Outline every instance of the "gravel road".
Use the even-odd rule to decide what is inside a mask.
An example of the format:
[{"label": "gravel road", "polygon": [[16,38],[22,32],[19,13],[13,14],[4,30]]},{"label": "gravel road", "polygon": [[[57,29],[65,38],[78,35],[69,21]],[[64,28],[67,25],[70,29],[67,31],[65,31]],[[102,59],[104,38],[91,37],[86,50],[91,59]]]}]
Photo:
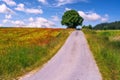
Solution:
[{"label": "gravel road", "polygon": [[20,80],[102,80],[102,78],[95,61],[91,52],[89,48],[85,37],[82,31],[76,31],[72,32],[70,36],[68,38],[63,46],[52,59],[45,64],[42,69],[31,75],[29,75],[29,74],[21,78]]}]

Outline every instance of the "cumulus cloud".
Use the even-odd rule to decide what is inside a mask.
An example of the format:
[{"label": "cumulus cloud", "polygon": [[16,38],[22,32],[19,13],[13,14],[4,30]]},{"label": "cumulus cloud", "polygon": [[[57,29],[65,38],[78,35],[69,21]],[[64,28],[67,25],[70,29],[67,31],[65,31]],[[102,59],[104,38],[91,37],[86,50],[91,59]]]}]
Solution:
[{"label": "cumulus cloud", "polygon": [[3,24],[0,24],[0,28],[2,25]]},{"label": "cumulus cloud", "polygon": [[78,11],[78,12],[80,15],[81,16],[86,20],[93,21],[98,20],[102,17],[96,13],[92,12],[88,12]]},{"label": "cumulus cloud", "polygon": [[16,10],[20,11],[24,11],[25,10],[24,5],[25,4],[20,3],[20,5],[19,3],[15,9]]},{"label": "cumulus cloud", "polygon": [[55,23],[47,19],[42,17],[38,17],[34,19],[31,17],[27,19],[25,20],[27,21],[19,20],[13,20],[5,19],[1,22],[3,22],[3,25],[8,24],[8,23],[15,27],[32,27],[45,28],[50,28],[55,26]]},{"label": "cumulus cloud", "polygon": [[47,4],[47,1],[45,0],[37,0],[43,4]]},{"label": "cumulus cloud", "polygon": [[108,19],[109,18],[104,16],[103,18],[101,15],[100,15],[94,12],[90,12],[78,11],[79,15],[84,18],[85,21],[95,21],[99,20],[103,22],[103,21],[107,21]]},{"label": "cumulus cloud", "polygon": [[33,22],[34,20],[31,16],[28,20],[28,21]]},{"label": "cumulus cloud", "polygon": [[15,6],[16,4],[17,3],[12,0],[1,0],[4,2],[8,5],[11,6]]},{"label": "cumulus cloud", "polygon": [[10,21],[7,19],[5,19],[2,21],[4,24],[8,22]]},{"label": "cumulus cloud", "polygon": [[3,4],[1,5],[0,6],[0,13],[14,13],[14,11],[9,8],[4,4]]},{"label": "cumulus cloud", "polygon": [[36,9],[30,8],[32,9],[26,9],[25,12],[29,13],[38,14],[42,14],[43,13],[42,9]]},{"label": "cumulus cloud", "polygon": [[11,23],[17,27],[21,27],[25,25],[25,23],[24,22],[20,20],[15,20],[17,21],[11,21]]},{"label": "cumulus cloud", "polygon": [[105,14],[104,17],[101,18],[102,23],[103,22],[107,22],[109,18],[109,15],[107,14]]},{"label": "cumulus cloud", "polygon": [[57,16],[51,16],[53,21],[59,21],[59,17]]},{"label": "cumulus cloud", "polygon": [[10,15],[5,15],[6,20],[7,19],[11,19],[13,17]]},{"label": "cumulus cloud", "polygon": [[[55,22],[54,24],[53,22],[46,19],[42,17],[38,17],[32,21],[29,21],[31,22],[27,25],[30,27],[36,27],[45,28],[49,28],[55,26]],[[33,18],[29,18],[29,20],[31,19]]]},{"label": "cumulus cloud", "polygon": [[86,2],[88,0],[57,0],[58,4],[57,2],[57,6],[62,6],[62,5],[74,3],[79,2]]},{"label": "cumulus cloud", "polygon": [[65,8],[65,12],[66,11],[72,10],[69,8]]},{"label": "cumulus cloud", "polygon": [[18,4],[16,8],[15,9],[15,10],[20,11],[22,11],[28,13],[38,14],[42,14],[43,13],[42,9],[38,9],[30,8],[25,8],[24,4],[20,3],[22,4]]},{"label": "cumulus cloud", "polygon": [[21,20],[13,20],[5,19],[1,22],[3,22],[3,24],[9,23],[16,27],[22,27],[26,24]]}]

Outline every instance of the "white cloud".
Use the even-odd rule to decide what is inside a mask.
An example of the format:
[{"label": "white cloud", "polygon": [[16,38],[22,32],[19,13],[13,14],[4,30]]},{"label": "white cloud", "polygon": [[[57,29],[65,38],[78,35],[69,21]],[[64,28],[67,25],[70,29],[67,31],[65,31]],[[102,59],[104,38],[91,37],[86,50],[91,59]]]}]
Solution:
[{"label": "white cloud", "polygon": [[31,22],[35,21],[34,20],[31,16],[28,20]]},{"label": "white cloud", "polygon": [[38,17],[34,19],[31,17],[27,19],[26,18],[25,22],[22,20],[13,20],[5,19],[2,21],[4,25],[6,24],[7,26],[8,23],[13,26],[16,27],[33,27],[44,28],[48,28],[55,27],[55,23],[47,19],[42,17]]},{"label": "white cloud", "polygon": [[14,13],[14,11],[13,11],[4,4],[3,4],[1,5],[0,6],[0,13]]},{"label": "white cloud", "polygon": [[44,28],[42,27],[46,28],[49,28],[55,26],[55,22],[54,24],[53,22],[41,17],[36,17],[38,18],[34,19],[35,20],[31,22],[27,25],[30,27],[37,27]]},{"label": "white cloud", "polygon": [[13,21],[15,20],[4,19],[2,22],[4,23],[2,24],[8,24],[8,23],[12,25],[13,26],[18,27],[22,27],[26,24],[21,20],[17,20]]},{"label": "white cloud", "polygon": [[102,17],[96,13],[91,12],[87,12],[79,11],[77,12],[81,15],[79,16],[82,16],[85,20],[92,21],[98,20]]},{"label": "white cloud", "polygon": [[107,22],[109,20],[109,16],[106,14],[105,13],[104,17],[101,18],[102,23],[103,22]]},{"label": "white cloud", "polygon": [[53,21],[59,21],[59,17],[57,16],[51,16]]},{"label": "white cloud", "polygon": [[13,17],[10,15],[5,15],[6,20],[7,19],[11,19]]},{"label": "white cloud", "polygon": [[4,2],[8,5],[11,6],[15,6],[17,4],[12,0],[1,0]]},{"label": "white cloud", "polygon": [[69,8],[65,8],[65,12],[66,11],[72,10]]},{"label": "white cloud", "polygon": [[102,18],[101,21],[103,22],[107,22],[108,20],[108,18]]},{"label": "white cloud", "polygon": [[24,4],[20,3],[20,5],[19,3],[15,9],[16,10],[20,11],[24,11],[25,9],[24,8]]},{"label": "white cloud", "polygon": [[58,2],[56,6],[62,6],[62,5],[74,3],[79,2],[86,2],[88,0],[57,0],[57,2]]},{"label": "white cloud", "polygon": [[20,20],[15,20],[17,21],[11,21],[12,24],[16,26],[14,27],[21,27],[25,25],[25,23],[24,22]]},{"label": "white cloud", "polygon": [[0,24],[0,28],[2,25],[3,24]]},{"label": "white cloud", "polygon": [[7,19],[5,19],[2,21],[4,24],[8,22],[10,21]]},{"label": "white cloud", "polygon": [[43,13],[42,9],[26,9],[25,12],[29,13],[38,14],[42,14]]},{"label": "white cloud", "polygon": [[38,14],[42,14],[43,13],[42,9],[37,9],[29,8],[25,8],[24,4],[20,3],[22,4],[18,4],[16,8],[15,9],[15,10],[22,11],[28,13]]},{"label": "white cloud", "polygon": [[107,21],[109,19],[107,17],[103,17],[100,15],[94,12],[88,12],[78,11],[79,15],[84,18],[85,21],[97,21],[98,20],[103,21]]},{"label": "white cloud", "polygon": [[43,4],[47,4],[47,1],[45,0],[37,0]]},{"label": "white cloud", "polygon": [[71,3],[74,1],[72,0],[58,0],[58,2],[57,6],[59,6]]}]

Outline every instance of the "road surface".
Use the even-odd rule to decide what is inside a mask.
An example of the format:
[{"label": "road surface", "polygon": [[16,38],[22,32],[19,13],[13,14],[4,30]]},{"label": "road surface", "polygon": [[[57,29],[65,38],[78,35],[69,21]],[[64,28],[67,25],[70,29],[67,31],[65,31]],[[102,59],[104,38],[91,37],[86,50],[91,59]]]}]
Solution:
[{"label": "road surface", "polygon": [[48,62],[42,69],[31,75],[29,75],[29,74],[21,78],[20,80],[102,80],[102,78],[95,61],[91,52],[89,48],[86,40],[84,35],[82,31],[76,31],[72,32],[70,36],[68,38],[63,46],[51,60],[49,61]]}]

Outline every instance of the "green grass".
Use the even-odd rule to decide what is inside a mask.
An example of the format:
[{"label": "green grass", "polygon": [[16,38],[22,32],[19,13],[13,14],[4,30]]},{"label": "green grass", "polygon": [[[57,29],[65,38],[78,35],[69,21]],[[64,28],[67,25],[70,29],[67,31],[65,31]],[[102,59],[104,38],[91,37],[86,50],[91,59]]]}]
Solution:
[{"label": "green grass", "polygon": [[91,30],[83,30],[83,31],[85,34],[89,44],[91,51],[92,51],[95,58],[98,66],[103,77],[103,80],[120,80],[120,31],[118,30],[97,30],[99,31]]},{"label": "green grass", "polygon": [[68,29],[69,30],[61,29],[48,29],[30,28],[0,28],[0,80],[15,80],[20,76],[34,69],[42,67],[42,65],[48,61],[51,57],[55,55],[55,54],[65,41],[69,34],[72,30]]}]

